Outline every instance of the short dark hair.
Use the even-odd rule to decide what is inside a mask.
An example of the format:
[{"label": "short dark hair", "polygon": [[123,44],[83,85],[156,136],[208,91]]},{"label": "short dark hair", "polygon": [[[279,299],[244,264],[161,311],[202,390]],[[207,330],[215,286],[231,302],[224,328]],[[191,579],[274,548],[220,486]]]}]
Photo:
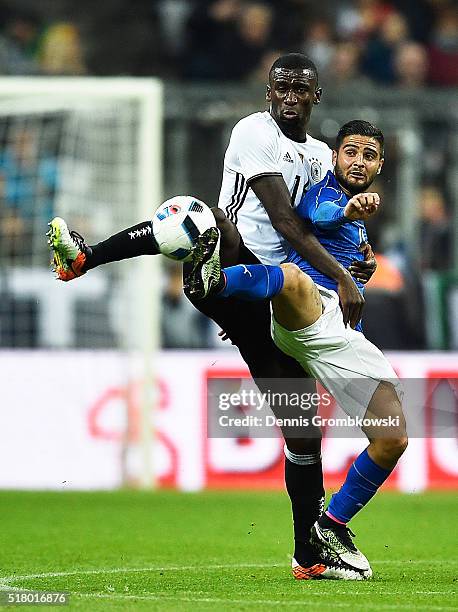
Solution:
[{"label": "short dark hair", "polygon": [[291,69],[299,69],[310,70],[314,75],[318,84],[318,71],[314,62],[308,57],[301,53],[288,53],[277,58],[271,67],[269,73],[269,79],[270,79],[273,71],[278,68]]},{"label": "short dark hair", "polygon": [[336,138],[336,150],[339,150],[345,137],[352,135],[360,135],[375,138],[380,144],[382,158],[384,154],[384,137],[382,132],[380,129],[369,122],[362,120],[353,120],[342,126],[339,131]]}]

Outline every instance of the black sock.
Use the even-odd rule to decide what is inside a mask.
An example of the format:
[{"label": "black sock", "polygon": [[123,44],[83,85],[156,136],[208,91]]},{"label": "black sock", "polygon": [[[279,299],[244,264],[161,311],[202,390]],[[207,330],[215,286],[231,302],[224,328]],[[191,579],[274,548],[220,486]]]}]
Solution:
[{"label": "black sock", "polygon": [[319,523],[321,527],[326,528],[334,528],[338,526],[342,524],[336,521],[331,518],[324,512],[320,518]]},{"label": "black sock", "polygon": [[90,246],[92,253],[86,254],[86,263],[84,269],[89,270],[103,264],[144,255],[154,255],[160,253],[155,239],[152,233],[152,225],[151,221],[145,221],[124,230],[95,245]]},{"label": "black sock", "polygon": [[285,483],[291,502],[294,525],[294,538],[295,544],[294,557],[300,565],[305,566],[315,562],[315,554],[310,542],[310,532],[311,528],[322,512],[324,504],[324,495],[322,465],[321,460],[317,454],[317,462],[305,465],[294,464],[285,456]]}]

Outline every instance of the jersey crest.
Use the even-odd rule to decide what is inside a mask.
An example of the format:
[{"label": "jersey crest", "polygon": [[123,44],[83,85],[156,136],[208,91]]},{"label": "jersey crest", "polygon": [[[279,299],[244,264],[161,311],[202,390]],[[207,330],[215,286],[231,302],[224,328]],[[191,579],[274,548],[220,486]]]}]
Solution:
[{"label": "jersey crest", "polygon": [[309,159],[310,165],[310,174],[313,182],[316,183],[320,181],[322,177],[322,167],[321,163],[318,159],[314,158]]}]

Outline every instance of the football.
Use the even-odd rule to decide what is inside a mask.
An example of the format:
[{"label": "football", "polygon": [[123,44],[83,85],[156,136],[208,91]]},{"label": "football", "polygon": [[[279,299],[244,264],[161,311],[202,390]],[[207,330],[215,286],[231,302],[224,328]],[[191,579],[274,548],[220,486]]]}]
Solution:
[{"label": "football", "polygon": [[191,196],[176,196],[161,204],[154,213],[152,224],[154,237],[162,254],[172,259],[185,262],[191,260],[191,250],[196,238],[206,230],[216,225],[214,216],[209,207],[203,202]]}]

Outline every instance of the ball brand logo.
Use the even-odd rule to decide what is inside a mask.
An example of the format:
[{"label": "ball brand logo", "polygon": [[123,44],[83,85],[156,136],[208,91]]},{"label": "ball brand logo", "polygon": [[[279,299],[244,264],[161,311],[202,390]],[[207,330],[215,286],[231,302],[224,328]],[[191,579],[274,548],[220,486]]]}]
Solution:
[{"label": "ball brand logo", "polygon": [[177,214],[181,212],[181,208],[178,204],[174,204],[168,206],[161,210],[161,212],[157,213],[156,216],[159,220],[163,220],[170,216],[171,215]]}]

